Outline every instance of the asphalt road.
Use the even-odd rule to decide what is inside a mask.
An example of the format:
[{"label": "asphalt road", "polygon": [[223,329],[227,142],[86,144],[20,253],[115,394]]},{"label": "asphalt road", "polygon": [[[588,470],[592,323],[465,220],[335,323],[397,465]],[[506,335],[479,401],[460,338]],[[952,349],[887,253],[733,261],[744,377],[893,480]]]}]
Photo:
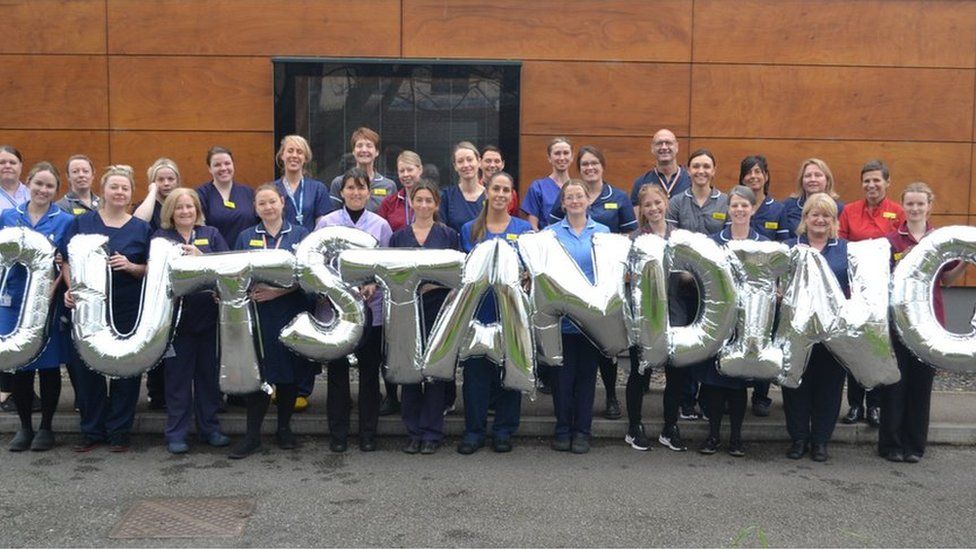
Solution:
[{"label": "asphalt road", "polygon": [[[447,447],[434,456],[407,456],[398,451],[400,439],[383,438],[380,451],[366,455],[354,448],[344,455],[329,454],[325,438],[306,438],[304,448],[290,453],[275,449],[266,438],[264,451],[241,462],[228,461],[223,453],[195,446],[188,456],[169,456],[156,437],[136,438],[132,452],[116,456],[102,447],[86,455],[73,454],[66,444],[47,454],[3,452],[0,488],[0,545],[7,546],[720,546],[761,546],[760,534],[770,546],[972,546],[976,540],[976,448],[934,446],[921,464],[892,464],[875,457],[871,446],[833,444],[830,463],[786,460],[781,444],[751,444],[746,458],[674,453],[658,447],[649,453],[635,452],[619,442],[598,441],[588,455],[556,454],[541,439],[520,439],[513,454],[503,455],[484,450],[465,458]],[[181,539],[109,539],[111,530],[130,507],[142,498],[179,498],[216,496],[250,497],[258,502],[241,537]]]}]

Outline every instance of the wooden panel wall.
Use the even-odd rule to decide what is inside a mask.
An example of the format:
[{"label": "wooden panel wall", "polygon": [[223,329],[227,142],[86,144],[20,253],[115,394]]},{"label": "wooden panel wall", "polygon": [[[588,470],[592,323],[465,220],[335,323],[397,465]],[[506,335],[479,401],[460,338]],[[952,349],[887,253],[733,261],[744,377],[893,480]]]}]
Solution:
[{"label": "wooden panel wall", "polygon": [[845,200],[860,197],[859,166],[870,158],[882,158],[892,166],[894,193],[913,180],[929,181],[940,195],[936,210],[938,223],[976,223],[976,0],[658,0],[534,0],[181,0],[5,0],[5,37],[0,43],[0,60],[6,68],[0,92],[0,141],[20,146],[30,163],[45,158],[61,163],[72,153],[87,152],[100,166],[112,162],[132,164],[140,174],[158,155],[176,158],[189,185],[207,179],[203,156],[208,146],[220,143],[236,151],[238,178],[253,185],[273,178],[273,56],[489,59],[522,60],[521,184],[549,173],[544,146],[556,134],[603,148],[608,156],[608,180],[625,189],[652,164],[648,141],[657,128],[668,127],[679,136],[682,158],[695,147],[710,147],[718,158],[719,185],[726,188],[735,181],[741,156],[760,152],[770,159],[776,197],[794,189],[797,165],[810,155],[824,158],[832,167]]}]

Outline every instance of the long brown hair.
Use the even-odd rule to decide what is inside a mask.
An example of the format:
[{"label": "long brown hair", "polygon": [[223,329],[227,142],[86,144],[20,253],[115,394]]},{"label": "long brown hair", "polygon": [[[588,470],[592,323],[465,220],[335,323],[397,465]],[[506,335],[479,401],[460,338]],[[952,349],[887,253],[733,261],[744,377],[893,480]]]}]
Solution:
[{"label": "long brown hair", "polygon": [[487,190],[497,177],[505,177],[514,189],[514,179],[507,172],[500,170],[492,175],[486,183],[485,198],[482,205],[482,209],[472,223],[471,232],[471,242],[474,243],[480,242],[484,237],[486,233],[487,214],[488,208]]}]

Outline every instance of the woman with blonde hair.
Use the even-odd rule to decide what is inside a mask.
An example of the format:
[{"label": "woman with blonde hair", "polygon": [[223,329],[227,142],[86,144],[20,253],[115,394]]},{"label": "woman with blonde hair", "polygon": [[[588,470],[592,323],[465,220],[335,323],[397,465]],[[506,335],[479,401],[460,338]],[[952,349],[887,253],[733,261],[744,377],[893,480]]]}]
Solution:
[{"label": "woman with blonde hair", "polygon": [[833,173],[825,161],[817,158],[810,158],[802,161],[797,177],[797,190],[783,201],[783,207],[777,230],[777,240],[786,241],[794,238],[798,235],[797,228],[801,221],[804,205],[809,196],[818,193],[825,193],[835,202],[838,219],[844,207],[844,203],[839,200],[839,196],[834,190],[835,181]]},{"label": "woman with blonde hair", "polygon": [[147,171],[148,186],[146,196],[133,213],[133,216],[149,223],[151,228],[154,232],[161,227],[160,216],[163,203],[172,190],[181,186],[181,178],[179,170],[175,162],[167,158],[163,157],[156,160]]}]

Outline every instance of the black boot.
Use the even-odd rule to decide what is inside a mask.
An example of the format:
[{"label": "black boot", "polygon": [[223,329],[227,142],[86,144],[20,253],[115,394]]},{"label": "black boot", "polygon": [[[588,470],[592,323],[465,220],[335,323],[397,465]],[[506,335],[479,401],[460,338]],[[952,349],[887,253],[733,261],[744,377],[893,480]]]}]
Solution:
[{"label": "black boot", "polygon": [[260,391],[246,395],[246,433],[244,438],[232,448],[231,452],[228,457],[231,459],[243,459],[259,449],[261,447],[260,430],[270,402],[270,396],[262,391]]}]

